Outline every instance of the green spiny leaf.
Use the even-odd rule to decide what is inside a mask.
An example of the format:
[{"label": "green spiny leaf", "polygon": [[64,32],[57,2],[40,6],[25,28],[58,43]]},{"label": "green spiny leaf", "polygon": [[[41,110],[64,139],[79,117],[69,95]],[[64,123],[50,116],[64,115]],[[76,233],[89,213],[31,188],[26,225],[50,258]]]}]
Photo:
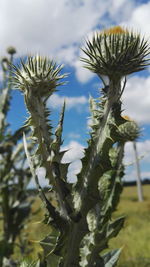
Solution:
[{"label": "green spiny leaf", "polygon": [[104,267],[112,267],[116,266],[118,260],[121,252],[121,249],[117,249],[119,250],[114,250],[103,255],[102,257],[104,261]]},{"label": "green spiny leaf", "polygon": [[123,226],[124,224],[125,217],[121,217],[117,219],[113,222],[109,223],[107,230],[107,238],[109,238],[109,239],[117,236],[117,235]]},{"label": "green spiny leaf", "polygon": [[39,260],[35,261],[31,261],[26,259],[24,260],[23,260],[19,266],[20,267],[40,267],[40,261]]},{"label": "green spiny leaf", "polygon": [[46,258],[47,266],[48,267],[59,267],[60,265],[61,259],[62,258],[54,254],[49,254],[49,256],[48,254]]},{"label": "green spiny leaf", "polygon": [[41,245],[44,251],[45,256],[47,256],[55,250],[60,234],[59,231],[54,228],[52,228],[52,230],[50,234],[42,240],[40,241],[40,245]]}]

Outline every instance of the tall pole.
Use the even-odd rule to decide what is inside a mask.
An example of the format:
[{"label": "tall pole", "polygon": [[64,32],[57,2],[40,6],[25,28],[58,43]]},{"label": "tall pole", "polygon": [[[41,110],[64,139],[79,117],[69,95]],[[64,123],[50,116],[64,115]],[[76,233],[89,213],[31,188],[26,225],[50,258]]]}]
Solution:
[{"label": "tall pole", "polygon": [[138,198],[139,202],[142,202],[144,200],[143,195],[142,185],[141,181],[141,177],[140,168],[138,156],[136,143],[137,142],[133,141],[133,147],[135,155],[135,160],[137,175],[137,179],[136,184],[137,182],[137,188]]}]

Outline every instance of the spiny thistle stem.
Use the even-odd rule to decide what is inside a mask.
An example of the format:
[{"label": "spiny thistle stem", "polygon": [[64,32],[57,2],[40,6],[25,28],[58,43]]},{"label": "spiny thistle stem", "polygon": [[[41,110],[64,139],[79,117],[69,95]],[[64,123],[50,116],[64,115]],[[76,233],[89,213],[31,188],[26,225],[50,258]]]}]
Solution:
[{"label": "spiny thistle stem", "polygon": [[51,126],[49,126],[47,117],[49,113],[46,108],[46,101],[49,96],[55,91],[57,86],[64,83],[58,81],[65,77],[65,75],[60,75],[59,73],[63,67],[56,67],[55,63],[51,62],[38,56],[34,58],[28,58],[26,66],[22,61],[22,73],[15,65],[14,68],[16,74],[14,80],[14,84],[16,87],[20,87],[23,92],[24,90],[25,101],[29,112],[31,116],[28,121],[28,125],[33,128],[33,134],[37,139],[39,146],[37,152],[41,156],[42,164],[46,169],[46,175],[49,180],[50,185],[52,185],[57,193],[60,209],[62,210],[61,212],[66,219],[68,218],[68,214],[67,205],[62,189],[62,185],[60,185],[60,173],[58,167],[58,163],[56,168],[55,164],[50,160],[53,156],[53,152],[51,148],[52,144],[51,131],[50,133]]},{"label": "spiny thistle stem", "polygon": [[97,161],[97,156],[102,147],[103,141],[105,137],[105,126],[111,110],[114,104],[118,102],[122,94],[124,87],[121,92],[120,86],[122,78],[130,73],[142,70],[145,68],[149,61],[146,57],[150,52],[148,44],[144,39],[140,40],[140,36],[118,26],[115,27],[108,29],[98,33],[94,36],[92,41],[87,41],[85,50],[83,49],[87,57],[80,59],[85,63],[85,67],[98,74],[99,78],[104,75],[108,77],[109,81],[107,97],[106,103],[104,109],[104,114],[97,133],[97,140],[89,158],[90,166],[88,166],[83,180],[88,184],[88,180],[92,172],[92,168],[96,165],[93,163]]},{"label": "spiny thistle stem", "polygon": [[[16,51],[12,46],[13,52],[11,55],[9,52],[9,47],[7,51],[10,55],[10,58],[5,57],[1,59],[1,64],[3,72],[3,88],[0,89],[1,96],[0,107],[1,116],[0,121],[0,127],[1,131],[4,131],[5,125],[4,127],[4,123],[5,117],[6,116],[9,109],[10,102],[11,98],[10,91],[12,87],[12,72],[11,74],[13,59],[13,55],[14,55]],[[5,116],[4,115],[5,113]]]},{"label": "spiny thistle stem", "polygon": [[[106,141],[106,130],[108,126],[109,118],[113,108],[114,104],[119,103],[122,94],[124,89],[125,83],[121,91],[121,79],[125,76],[133,72],[142,70],[146,67],[147,61],[145,58],[150,52],[148,44],[144,39],[140,40],[139,36],[122,29],[119,27],[114,28],[96,35],[91,42],[87,40],[87,47],[83,50],[87,57],[81,59],[85,63],[85,67],[98,74],[99,78],[104,75],[108,77],[109,81],[107,97],[106,104],[105,102],[103,117],[100,123],[96,132],[96,136],[95,141],[91,150],[88,158],[88,162],[85,167],[84,173],[82,174],[82,178],[83,184],[77,182],[76,188],[81,187],[81,188],[77,189],[79,196],[81,204],[80,208],[76,207],[80,210],[83,219],[92,206],[87,204],[87,200],[89,196],[89,188],[92,187],[96,188],[95,183],[97,184],[98,180],[96,179],[99,177],[93,177],[95,169],[101,161],[103,156],[102,156],[101,152]],[[75,243],[73,248],[70,243],[69,250],[68,262],[65,266],[73,264],[72,260],[73,254],[77,254]],[[76,236],[78,231],[77,227],[72,230],[72,236]],[[82,223],[86,225],[86,221],[84,219],[80,221],[80,227],[82,230]],[[120,161],[122,160],[123,152],[123,145],[120,154]],[[83,236],[81,234],[79,242],[81,242]],[[116,177],[119,172],[119,169],[117,169]],[[93,200],[93,205],[96,200],[97,199]]]},{"label": "spiny thistle stem", "polygon": [[60,180],[60,173],[58,169],[58,164],[56,169],[54,162],[53,164],[49,159],[52,152],[51,149],[52,140],[50,139],[47,122],[45,118],[45,107],[41,99],[36,96],[31,95],[31,100],[29,97],[29,93],[28,96],[25,96],[27,106],[32,118],[32,121],[34,125],[37,137],[41,155],[42,159],[43,165],[46,169],[46,175],[50,182],[50,185],[53,185],[54,189],[57,193],[59,204],[62,211],[61,213],[62,213],[65,218],[68,218],[68,213],[66,209],[66,204],[64,203],[64,199],[63,195],[62,188],[59,182]]},{"label": "spiny thistle stem", "polygon": [[49,214],[53,219],[56,225],[57,225],[57,221],[58,221],[62,220],[58,213],[48,200],[43,191],[43,190],[40,185],[37,174],[36,173],[34,166],[34,163],[32,162],[32,158],[30,157],[29,152],[27,146],[26,138],[24,132],[23,135],[23,139],[25,151],[28,161],[32,175],[32,176],[35,181],[39,194],[40,197],[45,206],[45,207],[47,210]]},{"label": "spiny thistle stem", "polygon": [[[100,152],[106,139],[106,129],[112,109],[115,103],[117,103],[119,100],[119,95],[121,90],[120,87],[120,82],[119,80],[117,84],[113,83],[115,82],[110,82],[109,88],[108,95],[104,108],[104,111],[102,120],[100,122],[96,135],[95,143],[92,148],[90,154],[86,170],[84,176],[83,180],[85,185],[80,194],[81,199],[86,199],[87,197],[88,192],[87,189],[89,184],[93,183],[93,178],[92,173],[99,161],[101,161]],[[86,202],[82,201],[83,205],[81,208],[81,213],[85,210]]]}]

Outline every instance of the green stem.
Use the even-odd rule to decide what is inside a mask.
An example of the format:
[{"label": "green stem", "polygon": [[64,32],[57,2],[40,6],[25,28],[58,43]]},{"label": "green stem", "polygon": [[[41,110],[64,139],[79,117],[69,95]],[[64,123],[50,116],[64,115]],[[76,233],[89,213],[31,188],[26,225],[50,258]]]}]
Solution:
[{"label": "green stem", "polygon": [[[103,119],[99,128],[97,132],[97,139],[91,150],[90,157],[88,158],[88,162],[86,168],[83,179],[83,185],[80,192],[81,202],[81,207],[80,211],[82,215],[81,219],[77,225],[77,226],[72,228],[70,239],[70,242],[68,242],[67,254],[65,264],[64,266],[67,267],[72,266],[72,264],[76,264],[79,259],[79,250],[81,241],[85,234],[88,233],[88,229],[79,233],[80,229],[82,229],[83,225],[87,226],[86,217],[88,212],[96,202],[96,198],[95,200],[90,197],[88,190],[88,186],[91,187],[91,186],[95,188],[97,187],[98,179],[99,178],[101,174],[100,173],[96,174],[99,176],[96,176],[93,182],[93,175],[92,175],[96,167],[100,162],[100,154],[99,156],[100,151],[102,151],[104,145],[107,138],[106,132],[106,128],[108,124],[110,113],[114,104],[118,101],[118,97],[120,89],[120,85],[119,87],[117,82],[117,84],[112,83],[111,86],[109,95],[104,108],[104,114]],[[76,241],[71,237],[77,237]],[[75,265],[73,266],[77,266],[79,265]]]},{"label": "green stem", "polygon": [[67,205],[64,198],[63,190],[61,186],[60,181],[59,168],[57,171],[54,164],[49,161],[52,152],[50,148],[51,146],[51,142],[52,142],[49,136],[49,131],[47,122],[45,116],[45,107],[40,97],[36,96],[36,97],[32,95],[29,97],[29,93],[28,92],[28,97],[26,96],[25,98],[28,109],[30,111],[34,128],[35,128],[34,133],[36,136],[38,140],[39,146],[41,151],[42,161],[43,166],[46,168],[46,173],[51,185],[52,184],[57,194],[60,208],[60,211],[67,220],[69,220],[68,212],[66,207]]},{"label": "green stem", "polygon": [[94,184],[95,186],[93,179],[92,174],[97,165],[100,161],[100,151],[102,151],[102,148],[107,137],[106,134],[106,129],[109,118],[113,106],[117,101],[118,103],[118,98],[120,90],[120,81],[116,83],[113,82],[113,80],[110,84],[110,88],[108,94],[108,98],[105,105],[104,109],[104,113],[102,121],[100,122],[99,129],[98,129],[96,134],[97,136],[97,140],[95,141],[95,145],[93,145],[88,161],[85,173],[83,179],[84,183],[83,188],[81,192],[81,199],[83,200],[82,203],[81,212],[83,213],[84,209],[87,213],[87,208],[86,200],[88,197],[88,193],[86,189],[89,185]]},{"label": "green stem", "polygon": [[68,267],[72,266],[75,267],[79,267],[80,256],[79,253],[80,244],[82,239],[88,231],[87,223],[86,222],[86,218],[82,218],[78,223],[74,223],[74,222],[70,225],[70,229],[68,239],[67,253],[64,256],[64,258],[63,267]]}]

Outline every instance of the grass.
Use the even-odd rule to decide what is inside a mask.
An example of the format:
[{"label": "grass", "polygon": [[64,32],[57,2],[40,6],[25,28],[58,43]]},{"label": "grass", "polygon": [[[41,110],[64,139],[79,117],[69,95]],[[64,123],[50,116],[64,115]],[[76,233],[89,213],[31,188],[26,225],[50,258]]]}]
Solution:
[{"label": "grass", "polygon": [[[110,248],[114,249],[122,247],[122,251],[118,265],[118,267],[150,267],[150,193],[150,185],[143,186],[144,198],[144,202],[139,203],[137,197],[136,187],[125,187],[122,194],[120,203],[117,210],[114,215],[115,217],[117,216],[126,215],[126,220],[125,225],[118,236],[118,237],[112,239],[110,243]],[[38,197],[33,206],[33,211],[34,211],[41,207],[40,212],[32,216],[31,221],[27,224],[27,228],[26,230],[29,235],[30,245],[33,250],[29,256],[33,259],[37,258],[38,253],[42,252],[41,248],[38,241],[45,237],[45,235],[50,233],[50,228],[42,223],[44,212],[44,208],[39,198]]]},{"label": "grass", "polygon": [[124,190],[122,194],[120,203],[117,211],[115,215],[122,215],[122,214],[126,215],[126,220],[124,228],[121,231],[119,235],[110,242],[110,248],[122,247],[122,251],[118,266],[119,267],[146,267],[150,266],[150,193],[149,195],[150,189],[150,185],[145,185],[147,186],[143,186],[144,198],[145,198],[143,203],[138,202],[137,196],[136,187],[128,187],[124,188]]}]

